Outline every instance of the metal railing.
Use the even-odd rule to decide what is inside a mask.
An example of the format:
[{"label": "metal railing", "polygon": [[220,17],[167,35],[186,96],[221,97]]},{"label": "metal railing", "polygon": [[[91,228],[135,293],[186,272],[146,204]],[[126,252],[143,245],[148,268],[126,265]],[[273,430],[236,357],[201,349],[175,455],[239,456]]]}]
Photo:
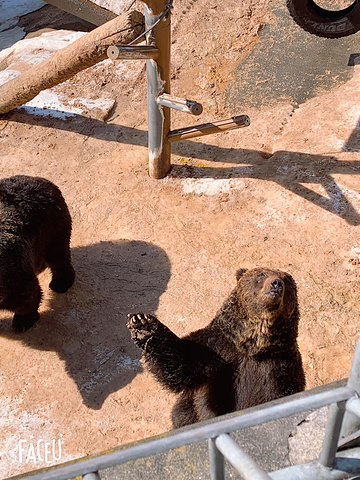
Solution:
[{"label": "metal railing", "polygon": [[[360,448],[354,444],[360,445],[356,440],[360,437],[360,340],[355,349],[351,370],[346,386],[332,389],[319,393],[306,392],[288,397],[283,401],[277,401],[264,404],[234,416],[228,415],[207,423],[190,426],[180,430],[175,430],[160,438],[149,439],[133,445],[120,447],[112,452],[46,469],[11,478],[35,480],[65,480],[82,475],[84,480],[96,480],[100,478],[99,472],[104,469],[120,465],[129,461],[150,456],[186,445],[208,440],[211,480],[225,480],[225,458],[240,473],[244,480],[327,480],[360,479]],[[310,463],[292,466],[268,474],[230,437],[229,433],[310,410],[314,409],[330,405],[325,437],[319,459]]]}]

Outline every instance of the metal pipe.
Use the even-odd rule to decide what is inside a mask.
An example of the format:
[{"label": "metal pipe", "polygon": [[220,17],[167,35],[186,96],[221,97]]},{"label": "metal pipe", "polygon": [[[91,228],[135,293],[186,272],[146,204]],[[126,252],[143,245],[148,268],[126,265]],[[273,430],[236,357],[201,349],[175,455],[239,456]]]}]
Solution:
[{"label": "metal pipe", "polygon": [[228,434],[222,434],[216,438],[215,443],[218,449],[223,455],[234,467],[244,480],[271,480],[271,478],[258,464],[258,463],[241,448],[236,443]]},{"label": "metal pipe", "polygon": [[206,135],[223,132],[223,131],[246,127],[250,125],[250,118],[246,115],[240,115],[228,119],[215,122],[198,125],[175,130],[169,132],[168,138],[169,142],[172,142]]},{"label": "metal pipe", "polygon": [[158,49],[152,46],[140,45],[142,46],[128,46],[114,45],[108,47],[107,52],[108,57],[113,60],[118,60],[129,59],[133,60],[140,59],[154,59],[158,58],[159,54]]},{"label": "metal pipe", "polygon": [[360,417],[360,399],[358,398],[351,398],[346,402],[345,406],[345,410],[357,416],[358,417]]},{"label": "metal pipe", "polygon": [[82,476],[83,480],[101,480],[99,475],[98,472],[91,472],[93,473],[89,473]]},{"label": "metal pipe", "polygon": [[319,458],[319,463],[326,467],[332,467],[334,464],[342,423],[345,411],[345,401],[336,403],[330,406],[327,424],[324,438],[323,445]]},{"label": "metal pipe", "polygon": [[[355,349],[349,376],[347,384],[348,387],[356,391],[358,397],[360,394],[360,340],[358,340]],[[356,431],[360,429],[360,418],[352,413],[346,410],[344,417],[341,432],[340,434],[341,438],[347,437]]]},{"label": "metal pipe", "polygon": [[134,460],[145,457],[204,440],[226,433],[282,418],[304,411],[318,408],[348,399],[355,395],[354,391],[346,386],[336,389],[303,397],[303,394],[297,394],[291,398],[269,406],[264,405],[252,408],[249,412],[243,411],[237,416],[231,415],[227,418],[220,419],[216,422],[198,426],[190,426],[179,432],[175,431],[164,437],[155,438],[130,446],[124,446],[114,450],[110,453],[103,454],[96,457],[86,458],[80,461],[70,462],[54,469],[44,469],[41,474],[37,472],[28,475],[29,480],[64,480],[96,471],[106,468],[125,463],[130,460]]},{"label": "metal pipe", "polygon": [[360,448],[354,448],[337,454],[336,461],[333,468],[327,468],[315,461],[308,463],[288,467],[270,473],[271,480],[359,480],[360,468],[359,469]]},{"label": "metal pipe", "polygon": [[163,106],[176,109],[181,111],[195,115],[199,115],[202,113],[203,109],[202,105],[197,102],[192,100],[179,98],[168,94],[164,93],[157,98],[157,103]]},{"label": "metal pipe", "polygon": [[218,449],[215,442],[217,438],[210,438],[208,441],[209,456],[210,466],[210,476],[211,480],[225,480],[224,457]]}]

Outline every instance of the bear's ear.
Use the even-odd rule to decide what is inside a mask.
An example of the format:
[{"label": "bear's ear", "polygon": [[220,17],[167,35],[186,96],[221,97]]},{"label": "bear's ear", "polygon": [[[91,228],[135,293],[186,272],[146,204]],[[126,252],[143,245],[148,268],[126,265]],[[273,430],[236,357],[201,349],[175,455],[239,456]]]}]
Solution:
[{"label": "bear's ear", "polygon": [[236,277],[237,281],[247,272],[247,269],[244,269],[243,268],[239,269],[236,273]]}]

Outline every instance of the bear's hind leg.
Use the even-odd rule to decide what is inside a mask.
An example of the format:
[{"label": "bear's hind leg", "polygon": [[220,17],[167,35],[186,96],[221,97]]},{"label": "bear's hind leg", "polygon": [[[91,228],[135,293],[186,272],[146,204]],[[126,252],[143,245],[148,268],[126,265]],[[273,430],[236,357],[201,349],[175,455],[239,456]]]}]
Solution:
[{"label": "bear's hind leg", "polygon": [[71,262],[71,256],[69,248],[56,248],[47,255],[46,262],[52,272],[52,279],[49,285],[52,290],[58,293],[64,293],[73,285],[75,278],[75,272]]},{"label": "bear's hind leg", "polygon": [[16,333],[20,333],[27,330],[33,326],[39,319],[39,314],[38,309],[40,304],[41,298],[41,291],[40,286],[36,277],[27,285],[26,290],[22,295],[18,295],[23,298],[18,298],[19,306],[13,309],[15,313],[13,317],[12,328]]}]

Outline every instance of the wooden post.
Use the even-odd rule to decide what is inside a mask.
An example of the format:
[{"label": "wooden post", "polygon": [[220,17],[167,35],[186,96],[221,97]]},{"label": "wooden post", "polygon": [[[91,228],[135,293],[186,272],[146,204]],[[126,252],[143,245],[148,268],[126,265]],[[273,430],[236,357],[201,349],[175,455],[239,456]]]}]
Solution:
[{"label": "wooden post", "polygon": [[[170,94],[170,40],[171,36],[170,31],[170,14],[167,14],[147,35],[147,44],[155,46],[158,50],[159,54],[158,58],[147,60],[148,117],[148,137],[149,159],[149,175],[154,178],[159,179],[165,177],[171,169],[171,147],[167,137],[170,130],[170,109],[161,105],[157,100],[158,96],[164,93]],[[145,31],[156,23],[166,10],[167,6],[166,0],[144,0],[145,6]]]}]

